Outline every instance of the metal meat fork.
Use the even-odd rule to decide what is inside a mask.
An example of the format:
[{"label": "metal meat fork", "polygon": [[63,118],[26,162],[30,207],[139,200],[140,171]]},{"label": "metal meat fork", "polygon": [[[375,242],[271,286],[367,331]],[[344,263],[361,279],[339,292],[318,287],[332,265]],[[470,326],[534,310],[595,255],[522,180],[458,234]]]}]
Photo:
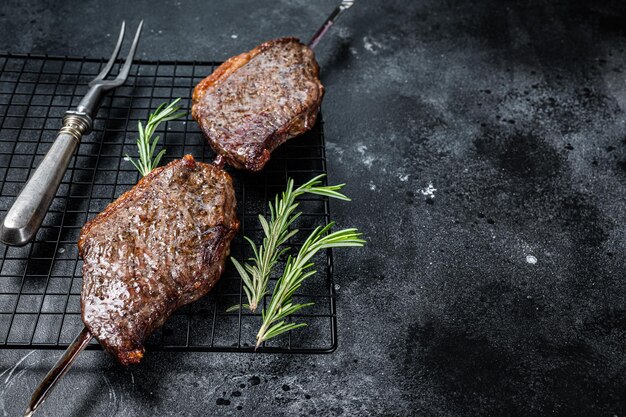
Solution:
[{"label": "metal meat fork", "polygon": [[83,135],[89,134],[92,129],[92,122],[97,113],[103,98],[110,91],[124,84],[128,76],[136,50],[143,24],[143,19],[137,28],[132,45],[125,61],[117,77],[109,80],[105,79],[113,67],[121,48],[125,33],[125,22],[123,22],[115,50],[107,63],[100,73],[88,84],[90,88],[75,110],[67,110],[63,119],[63,125],[50,149],[34,173],[24,187],[4,219],[0,228],[0,241],[9,245],[22,246],[31,241],[42,223],[46,213],[58,189],[71,158]]}]

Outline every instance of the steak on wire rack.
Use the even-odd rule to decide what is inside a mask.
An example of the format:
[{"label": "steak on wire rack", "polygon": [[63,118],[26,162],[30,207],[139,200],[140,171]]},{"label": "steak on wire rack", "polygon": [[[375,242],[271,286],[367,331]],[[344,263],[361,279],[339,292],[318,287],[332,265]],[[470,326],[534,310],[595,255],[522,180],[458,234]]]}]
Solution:
[{"label": "steak on wire rack", "polygon": [[214,151],[224,157],[225,161],[236,168],[257,171],[261,170],[269,159],[272,151],[284,142],[309,130],[315,123],[324,92],[319,76],[319,68],[312,50],[294,38],[281,38],[263,43],[250,51],[230,58],[196,86],[193,95],[192,115],[199,124]]},{"label": "steak on wire rack", "polygon": [[93,336],[123,364],[139,363],[144,353],[143,343],[153,330],[161,326],[177,308],[194,301],[208,293],[219,279],[230,250],[230,244],[240,225],[236,217],[236,202],[231,177],[223,170],[211,165],[195,161],[190,154],[165,166],[155,169],[83,227],[78,244],[83,261],[83,287],[81,293],[81,307],[83,321]]}]

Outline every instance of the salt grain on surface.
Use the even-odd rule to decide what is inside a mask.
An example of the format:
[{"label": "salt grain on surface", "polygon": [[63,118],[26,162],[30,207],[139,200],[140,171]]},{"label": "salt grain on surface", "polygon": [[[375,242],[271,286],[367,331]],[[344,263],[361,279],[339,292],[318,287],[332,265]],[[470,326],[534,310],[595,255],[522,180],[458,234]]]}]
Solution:
[{"label": "salt grain on surface", "polygon": [[531,255],[527,255],[526,258],[526,262],[530,264],[536,264],[537,262],[537,258],[535,256]]}]

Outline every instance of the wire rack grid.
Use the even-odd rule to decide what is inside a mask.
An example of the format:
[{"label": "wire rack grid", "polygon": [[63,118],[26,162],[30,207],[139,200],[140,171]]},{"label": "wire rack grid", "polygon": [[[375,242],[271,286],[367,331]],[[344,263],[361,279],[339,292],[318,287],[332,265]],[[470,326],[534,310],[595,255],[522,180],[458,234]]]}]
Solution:
[{"label": "wire rack grid", "polygon": [[[182,96],[181,105],[189,109],[192,88],[220,63],[214,62],[136,61],[125,85],[114,90],[105,100],[94,122],[93,133],[84,137],[72,161],[42,226],[33,242],[23,247],[10,247],[0,244],[0,348],[65,349],[83,327],[80,317],[81,262],[76,245],[81,226],[138,181],[139,175],[124,155],[136,156],[137,121],[144,120],[160,104]],[[55,138],[65,111],[78,103],[86,91],[86,85],[102,68],[103,60],[33,55],[0,54],[0,216],[4,216],[27,179],[40,162]],[[180,309],[147,341],[148,350],[254,352],[254,339],[261,315],[243,311],[227,313],[226,308],[245,300],[241,281],[232,267],[228,267],[216,288],[204,298]],[[251,254],[243,235],[259,241],[262,233],[257,217],[259,213],[267,214],[267,202],[284,189],[288,177],[300,184],[326,171],[322,115],[312,131],[279,147],[261,173],[248,173],[230,169],[235,185],[241,229],[231,246],[231,254],[240,260],[249,258]],[[294,316],[295,320],[308,322],[308,326],[265,343],[258,351],[282,353],[325,353],[333,351],[337,344],[336,308],[332,271],[332,253],[330,249],[316,258],[316,276],[306,281],[295,297],[295,301],[314,301],[315,305]],[[162,165],[187,153],[205,162],[213,161],[214,153],[189,115],[184,119],[170,122],[160,131],[161,143],[167,150]],[[295,251],[312,228],[330,222],[328,198],[311,195],[301,199],[300,208],[303,213],[296,226],[302,231],[290,243]],[[99,349],[97,342],[87,348]]]}]

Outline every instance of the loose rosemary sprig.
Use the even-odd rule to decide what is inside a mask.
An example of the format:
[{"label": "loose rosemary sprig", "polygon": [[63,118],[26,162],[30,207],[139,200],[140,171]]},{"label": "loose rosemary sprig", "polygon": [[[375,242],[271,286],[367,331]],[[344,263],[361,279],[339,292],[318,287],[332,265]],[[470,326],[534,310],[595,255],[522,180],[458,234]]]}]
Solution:
[{"label": "loose rosemary sprig", "polygon": [[163,149],[154,156],[159,137],[152,138],[155,131],[161,123],[173,120],[184,116],[187,112],[179,111],[181,107],[176,105],[182,98],[178,98],[169,104],[163,103],[152,113],[151,113],[144,128],[140,120],[138,124],[139,137],[137,140],[137,144],[139,152],[139,159],[133,160],[127,153],[124,159],[132,163],[141,174],[145,176],[156,167],[167,150]]},{"label": "loose rosemary sprig", "polygon": [[[321,185],[324,173],[312,179],[294,190],[294,181],[289,178],[286,189],[281,196],[277,195],[274,202],[269,203],[270,217],[269,221],[262,215],[257,216],[265,234],[261,245],[257,247],[253,241],[246,237],[253,251],[253,258],[249,259],[249,262],[242,265],[234,258],[231,259],[243,281],[243,287],[249,303],[242,305],[254,312],[267,293],[267,288],[271,271],[280,256],[290,249],[288,248],[279,248],[290,238],[297,233],[298,229],[290,230],[291,226],[301,213],[294,213],[299,204],[295,202],[297,197],[307,193],[327,196],[341,200],[350,201],[348,197],[338,192],[345,184],[326,186]],[[226,311],[233,311],[239,309],[240,305],[234,305]]]},{"label": "loose rosemary sprig", "polygon": [[262,318],[263,322],[256,337],[256,348],[269,339],[291,330],[306,326],[306,323],[287,322],[285,318],[304,308],[315,303],[293,304],[292,297],[304,280],[317,272],[311,269],[314,264],[311,260],[319,251],[327,248],[346,247],[356,247],[365,245],[365,240],[360,238],[361,234],[354,228],[344,229],[336,232],[328,233],[334,224],[332,222],[325,226],[316,228],[307,239],[296,256],[288,258],[283,274],[276,283],[268,307],[262,311]]}]

